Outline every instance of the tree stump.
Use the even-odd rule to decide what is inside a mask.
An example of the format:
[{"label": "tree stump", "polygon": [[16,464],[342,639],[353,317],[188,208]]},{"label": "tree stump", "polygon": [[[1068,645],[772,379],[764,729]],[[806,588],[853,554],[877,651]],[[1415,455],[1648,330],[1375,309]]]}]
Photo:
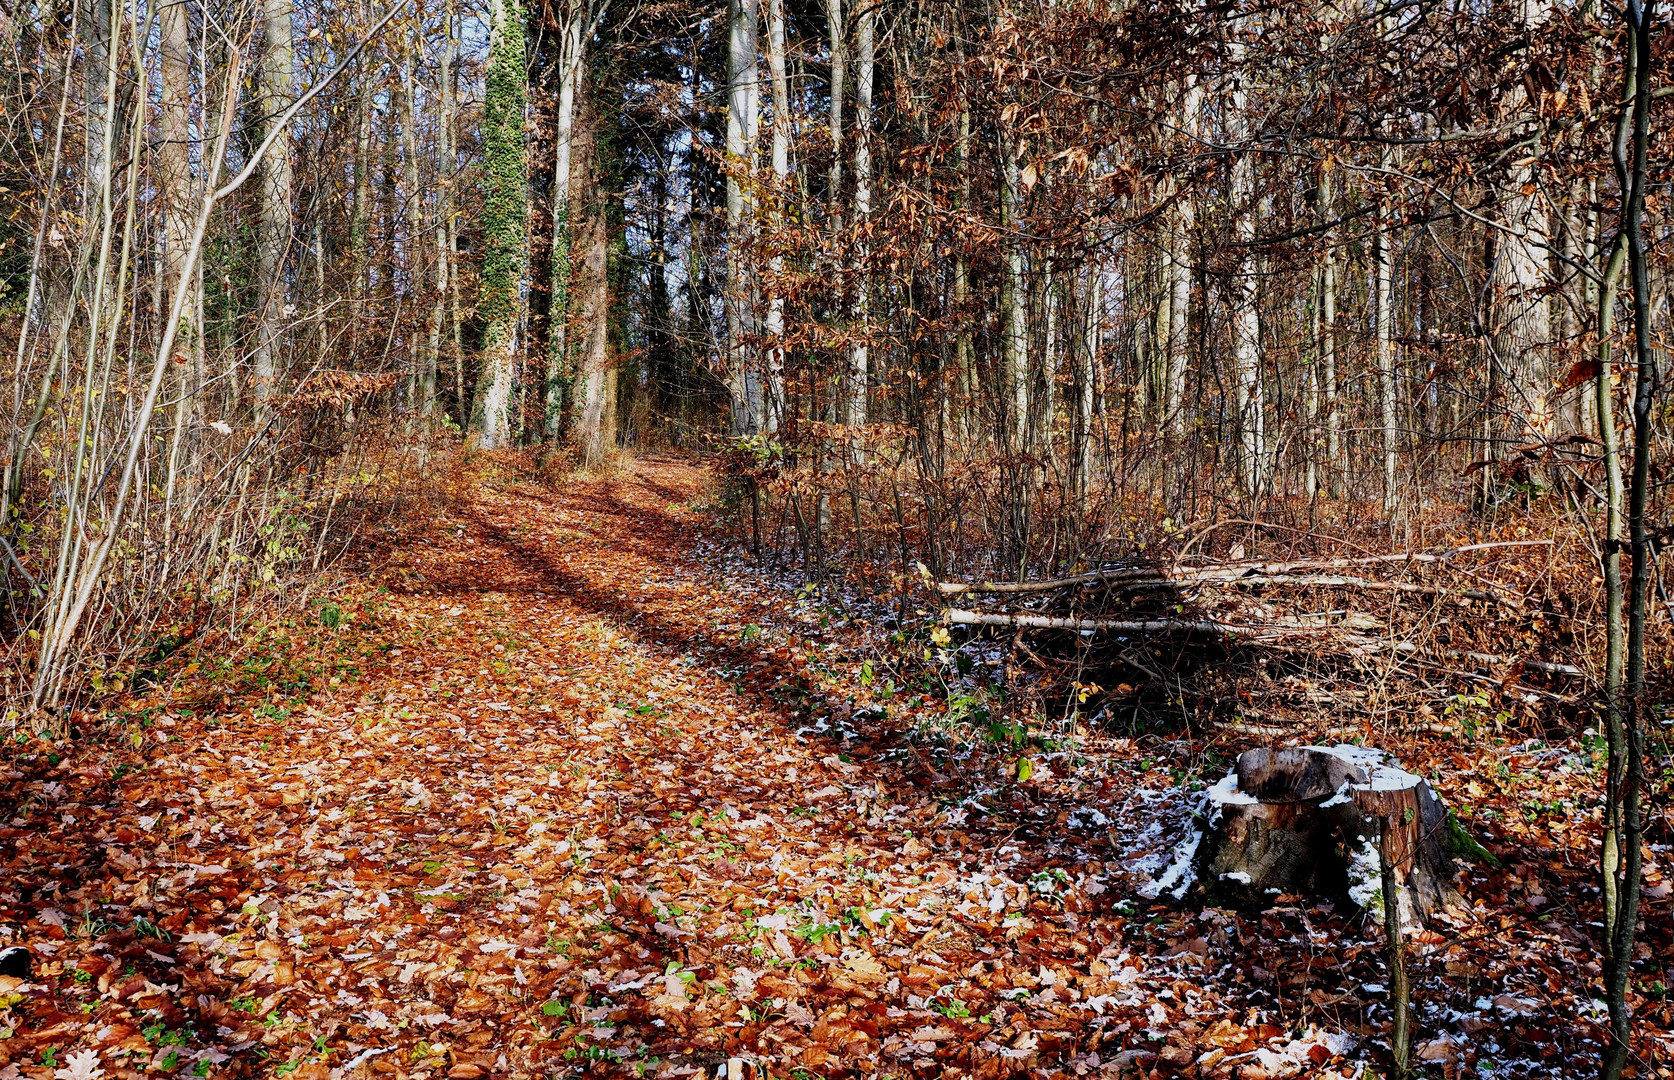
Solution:
[{"label": "tree stump", "polygon": [[1415,929],[1438,910],[1463,903],[1450,883],[1455,868],[1446,848],[1447,812],[1425,780],[1402,769],[1381,751],[1347,745],[1334,747],[1257,748],[1240,755],[1235,770],[1209,791],[1209,817],[1192,859],[1197,883],[1212,900],[1238,906],[1268,906],[1278,894],[1297,894],[1348,902],[1382,914],[1379,844],[1395,874],[1401,924]]}]

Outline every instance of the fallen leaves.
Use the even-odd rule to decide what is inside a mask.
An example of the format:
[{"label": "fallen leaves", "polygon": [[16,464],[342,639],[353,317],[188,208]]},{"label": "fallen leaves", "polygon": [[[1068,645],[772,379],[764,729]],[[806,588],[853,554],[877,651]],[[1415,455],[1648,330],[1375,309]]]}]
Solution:
[{"label": "fallen leaves", "polygon": [[[1088,736],[1074,751],[953,760],[934,740],[914,741],[910,704],[855,681],[864,626],[821,627],[822,615],[703,535],[691,512],[703,476],[667,462],[641,464],[633,477],[564,489],[491,487],[387,569],[394,590],[345,593],[341,629],[277,629],[264,639],[264,697],[235,697],[228,713],[191,715],[159,693],[138,745],[87,746],[19,756],[8,782],[16,817],[0,826],[2,926],[37,952],[33,981],[0,979],[0,1055],[31,1080],[83,1080],[144,1070],[346,1078],[357,1071],[469,1079],[582,1069],[672,1075],[728,1058],[836,1075],[1002,1076],[1033,1067],[1078,1076],[1136,1067],[1217,1077],[1324,1075],[1370,1058],[1383,1020],[1378,933],[1344,913],[1282,905],[1262,914],[1181,911],[1136,895],[1152,858],[1169,853],[1191,806],[1154,746]],[[1553,1017],[1585,1013],[1589,955],[1584,928],[1564,936],[1565,915],[1528,915],[1532,896],[1564,896],[1572,859],[1547,837],[1551,857],[1472,878],[1481,923],[1413,938],[1419,995],[1463,1018],[1458,1031],[1425,1033],[1467,1064],[1491,1041],[1562,1076],[1580,1038]],[[1477,786],[1474,803],[1506,802],[1512,781],[1477,775],[1475,760],[1445,766]],[[1528,757],[1524,771],[1557,775],[1559,761]]]},{"label": "fallen leaves", "polygon": [[70,1054],[66,1060],[66,1067],[55,1069],[53,1075],[56,1080],[96,1080],[104,1075],[104,1070],[99,1065],[99,1057],[97,1052],[89,1049]]}]

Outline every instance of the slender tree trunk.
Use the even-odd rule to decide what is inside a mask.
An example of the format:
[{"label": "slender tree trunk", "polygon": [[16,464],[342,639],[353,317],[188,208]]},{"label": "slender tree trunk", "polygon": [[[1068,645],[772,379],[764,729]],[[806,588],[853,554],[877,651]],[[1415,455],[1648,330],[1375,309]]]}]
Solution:
[{"label": "slender tree trunk", "polygon": [[[414,19],[402,45],[400,96],[402,180],[407,221],[404,239],[406,294],[413,316],[419,311],[429,278],[423,261],[424,199],[421,191],[416,118],[417,82],[415,68],[422,45],[422,20]],[[421,340],[415,328],[409,335],[410,376],[405,403],[413,418],[428,413],[428,405],[423,402],[425,384],[434,385],[433,360],[428,351],[428,334]]]},{"label": "slender tree trunk", "polygon": [[1102,269],[1096,260],[1086,266],[1081,306],[1076,365],[1075,441],[1073,451],[1073,487],[1080,496],[1086,494],[1092,461],[1092,430],[1095,414],[1095,391],[1097,376],[1098,346],[1102,322],[1101,311],[1103,302]]},{"label": "slender tree trunk", "polygon": [[[183,2],[163,4],[158,10],[161,84],[157,118],[159,144],[156,157],[160,180],[159,197],[163,205],[164,269],[159,286],[159,295],[166,298],[174,296],[187,262],[186,256],[193,230],[193,217],[197,202],[190,164],[192,88],[191,79],[192,55],[189,7]],[[188,288],[176,337],[184,344],[187,356],[201,356],[199,316],[202,307],[194,302],[200,290]],[[191,365],[183,372],[175,365],[174,396],[179,397],[190,391],[187,381],[195,375]]]},{"label": "slender tree trunk", "polygon": [[[973,388],[979,384],[975,371],[976,360],[971,330],[971,288],[969,259],[965,245],[961,243],[956,249],[954,271],[953,297],[957,327],[955,350],[958,426],[962,441],[970,438],[969,417],[975,406]],[[969,213],[971,200],[970,167],[971,112],[968,100],[962,100],[959,115],[959,133],[957,147],[959,170],[959,212]],[[963,40],[959,45],[961,62],[963,58]]]},{"label": "slender tree trunk", "polygon": [[[1554,350],[1554,358],[1579,357],[1578,346],[1584,336],[1581,313],[1589,310],[1585,277],[1572,271],[1575,265],[1590,265],[1593,255],[1587,249],[1587,238],[1580,212],[1584,189],[1580,181],[1571,184],[1560,215],[1562,238],[1558,273],[1561,286],[1555,294],[1558,306],[1558,341]],[[1578,433],[1590,431],[1590,395],[1583,390],[1566,389],[1554,403],[1554,418],[1562,431]],[[1569,381],[1567,371],[1559,371],[1560,365],[1554,365],[1554,371],[1564,383]]]},{"label": "slender tree trunk", "polygon": [[[1636,370],[1633,404],[1633,468],[1628,490],[1627,525],[1631,569],[1626,594],[1625,657],[1620,654],[1622,592],[1619,565],[1620,540],[1606,535],[1607,638],[1605,719],[1609,753],[1604,812],[1605,835],[1602,854],[1605,947],[1604,984],[1610,1019],[1610,1038],[1603,1059],[1603,1080],[1619,1080],[1631,1051],[1632,1021],[1628,1000],[1639,910],[1642,863],[1643,734],[1647,704],[1645,698],[1647,606],[1652,553],[1647,519],[1651,491],[1650,460],[1654,396],[1660,374],[1653,344],[1648,252],[1642,230],[1649,148],[1654,2],[1626,9],[1631,55],[1626,60],[1626,99],[1632,102],[1629,122],[1618,122],[1613,154],[1619,187],[1624,192],[1619,234],[1605,275],[1600,307],[1599,409],[1606,454],[1615,457],[1615,439],[1610,411],[1609,313],[1624,247],[1632,292]],[[1619,527],[1619,488],[1611,487],[1607,529]],[[1619,695],[1610,693],[1608,685],[1625,660],[1625,675]]]},{"label": "slender tree trunk", "polygon": [[1393,338],[1393,287],[1394,247],[1391,232],[1391,215],[1386,201],[1380,197],[1376,212],[1376,230],[1374,238],[1374,288],[1373,317],[1382,439],[1383,503],[1386,513],[1395,511],[1399,503],[1397,484],[1397,454],[1398,450],[1397,399]]},{"label": "slender tree trunk", "polygon": [[[1320,316],[1318,348],[1325,413],[1325,458],[1329,465],[1327,485],[1331,496],[1337,497],[1347,490],[1347,459],[1343,443],[1337,367],[1336,297],[1337,285],[1334,231],[1328,228],[1322,235],[1319,312]],[[1321,174],[1317,195],[1321,222],[1329,223],[1334,212],[1329,170]]]},{"label": "slender tree trunk", "polygon": [[[286,268],[292,235],[292,166],[288,135],[280,134],[263,165],[260,218],[257,343],[253,359],[252,388],[257,423],[265,423],[280,385],[284,327],[289,318]],[[291,0],[264,0],[265,46],[259,75],[261,108],[269,123],[276,123],[294,100]]]},{"label": "slender tree trunk", "polygon": [[[1196,226],[1196,210],[1192,191],[1177,194],[1172,223],[1167,235],[1168,277],[1164,285],[1169,295],[1169,323],[1167,329],[1163,408],[1165,428],[1177,439],[1184,434],[1186,425],[1185,402],[1189,332],[1189,307],[1192,283],[1191,245]],[[1180,125],[1188,140],[1198,131],[1201,88],[1196,75],[1187,75],[1180,100]]]},{"label": "slender tree trunk", "polygon": [[840,194],[842,175],[843,114],[846,89],[846,32],[842,0],[826,0],[826,8],[831,72],[828,99],[828,125],[833,154],[828,177],[828,213],[833,234],[840,230],[842,218]]},{"label": "slender tree trunk", "polygon": [[105,91],[106,75],[112,53],[112,29],[110,0],[82,0],[85,4],[86,50],[83,64],[85,127],[84,150],[83,216],[90,222],[97,213],[97,204],[109,163],[106,154],[106,130],[115,119],[110,113],[114,101]]},{"label": "slender tree trunk", "polygon": [[[447,261],[449,265],[448,296],[454,381],[454,401],[459,428],[464,431],[469,421],[464,375],[466,361],[460,312],[460,277],[457,271],[459,246],[457,214],[458,142],[457,67],[450,67],[442,86],[443,131],[446,141],[445,161],[449,180],[444,199],[448,211],[445,218]],[[450,4],[447,12],[448,36],[447,55],[451,58],[456,56],[454,43],[460,39],[462,19]]]},{"label": "slender tree trunk", "polygon": [[850,350],[846,374],[845,421],[849,426],[863,426],[868,420],[869,309],[868,248],[866,232],[870,216],[872,171],[871,156],[872,110],[874,71],[874,7],[869,5],[861,9],[856,32],[856,91],[854,225],[856,236],[853,281],[853,329],[857,337]]},{"label": "slender tree trunk", "polygon": [[1003,128],[998,132],[1001,179],[1000,219],[1001,269],[999,308],[1001,343],[1001,383],[1010,396],[1008,407],[1002,411],[1012,448],[1021,452],[1027,445],[1030,392],[1025,303],[1024,256],[1019,224],[1022,196],[1021,179],[1018,159],[1023,151],[1019,141]]},{"label": "slender tree trunk", "polygon": [[[1256,234],[1254,152],[1240,148],[1247,139],[1247,91],[1238,74],[1229,90],[1227,114],[1227,141],[1234,149],[1230,181],[1230,211],[1234,218],[1233,233],[1238,252],[1233,279],[1229,284],[1233,297],[1232,338],[1235,417],[1239,438],[1240,475],[1246,492],[1255,497],[1263,491],[1267,482],[1264,401],[1260,351],[1257,271],[1254,248]],[[1234,71],[1242,64],[1243,45],[1233,42]]]},{"label": "slender tree trunk", "polygon": [[450,223],[453,213],[454,164],[451,144],[452,114],[451,86],[454,45],[450,14],[444,17],[441,49],[438,59],[437,161],[434,233],[435,265],[433,280],[434,292],[427,317],[425,358],[420,370],[416,390],[416,408],[421,420],[429,421],[437,409],[439,367],[451,267]]},{"label": "slender tree trunk", "polygon": [[759,19],[757,0],[729,0],[728,114],[726,136],[727,275],[725,305],[728,326],[727,377],[731,402],[731,426],[733,435],[750,435],[760,430],[760,377],[747,353],[745,340],[751,331],[752,291],[746,276],[745,261],[752,234],[750,199],[743,182],[753,170],[758,107],[757,26]]},{"label": "slender tree trunk", "polygon": [[[1502,109],[1508,115],[1524,114],[1523,130],[1536,141],[1517,152],[1499,195],[1505,229],[1498,238],[1499,252],[1494,264],[1491,292],[1494,327],[1493,348],[1503,372],[1513,428],[1507,433],[1514,438],[1546,439],[1553,433],[1550,311],[1546,291],[1549,282],[1550,206],[1535,164],[1540,155],[1538,136],[1541,123],[1523,85],[1519,83]],[[1531,42],[1550,18],[1549,0],[1517,0],[1519,19]]]},{"label": "slender tree trunk", "polygon": [[512,445],[514,381],[520,345],[518,335],[524,273],[527,262],[527,170],[523,132],[525,97],[525,26],[520,0],[490,0],[491,32],[484,96],[482,129],[485,199],[482,213],[483,253],[478,309],[483,325],[480,371],[473,410],[473,427],[482,448],[492,450]]},{"label": "slender tree trunk", "polygon": [[[374,74],[378,66],[371,56],[363,55],[359,68],[360,83],[356,97],[356,134],[354,152],[354,182],[349,239],[351,270],[351,280],[348,291],[351,307],[350,352],[357,352],[363,326],[363,308],[369,291],[371,246],[370,240],[372,165],[372,135],[375,101]],[[360,22],[363,27],[370,22],[369,0],[360,0]]]},{"label": "slender tree trunk", "polygon": [[[842,0],[825,0],[830,67],[830,81],[828,91],[828,125],[832,157],[828,175],[826,207],[832,254],[830,267],[835,288],[833,307],[838,308],[843,302],[844,265],[841,253],[844,249],[842,199],[844,116],[847,67],[847,33]],[[839,419],[839,403],[843,388],[842,373],[846,368],[847,356],[839,356],[832,374],[815,387],[826,399],[819,415],[830,423]],[[829,523],[829,502],[822,492],[818,505],[818,527],[824,529]],[[830,446],[829,442],[821,449],[822,469],[826,467]]]},{"label": "slender tree trunk", "polygon": [[569,338],[571,307],[571,193],[577,85],[586,67],[585,50],[592,20],[588,4],[580,3],[567,7],[559,65],[559,89],[557,106],[552,195],[552,243],[550,261],[551,296],[549,306],[549,320],[545,420],[547,440],[555,443],[562,437],[564,409],[576,375]]},{"label": "slender tree trunk", "polygon": [[[767,54],[772,97],[772,130],[771,161],[775,184],[772,200],[773,212],[772,224],[776,234],[783,224],[782,206],[788,195],[790,122],[789,88],[786,70],[786,32],[784,0],[768,0],[768,45]],[[784,299],[779,281],[784,269],[779,240],[776,235],[768,269],[771,290],[766,313],[766,432],[778,431],[784,420],[785,398],[784,372],[785,352],[782,340],[784,329]]]},{"label": "slender tree trunk", "polygon": [[582,179],[581,204],[582,219],[579,234],[581,262],[578,271],[579,330],[582,335],[576,434],[585,464],[595,467],[605,461],[615,441],[611,404],[612,390],[609,368],[609,246],[597,112],[590,94],[584,96],[577,172]]},{"label": "slender tree trunk", "polygon": [[1310,330],[1309,340],[1313,350],[1305,372],[1304,403],[1307,436],[1304,442],[1304,496],[1312,503],[1318,496],[1320,428],[1321,412],[1321,358],[1319,346],[1321,339],[1321,324],[1322,274],[1317,267],[1312,276],[1313,294],[1309,306]]}]

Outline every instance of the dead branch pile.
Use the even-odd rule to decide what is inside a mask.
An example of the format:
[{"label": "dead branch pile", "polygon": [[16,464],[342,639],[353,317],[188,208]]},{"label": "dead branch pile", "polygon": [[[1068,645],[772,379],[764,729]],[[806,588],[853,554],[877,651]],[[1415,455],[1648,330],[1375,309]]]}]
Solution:
[{"label": "dead branch pile", "polygon": [[1384,701],[1403,696],[1430,701],[1462,701],[1461,688],[1521,702],[1573,707],[1583,701],[1587,672],[1566,649],[1572,635],[1550,631],[1564,617],[1537,587],[1496,578],[1482,568],[1487,552],[1504,558],[1502,549],[1551,547],[1551,539],[1470,544],[1443,551],[1275,561],[1241,559],[1116,566],[1051,580],[1008,582],[938,581],[922,563],[918,568],[924,585],[942,607],[942,621],[949,626],[1015,631],[1017,642],[1026,631],[1066,631],[1079,635],[1084,645],[1119,655],[1121,665],[1158,684],[1180,690],[1181,663],[1210,657],[1279,660],[1272,668],[1298,697],[1349,705],[1374,695]]}]

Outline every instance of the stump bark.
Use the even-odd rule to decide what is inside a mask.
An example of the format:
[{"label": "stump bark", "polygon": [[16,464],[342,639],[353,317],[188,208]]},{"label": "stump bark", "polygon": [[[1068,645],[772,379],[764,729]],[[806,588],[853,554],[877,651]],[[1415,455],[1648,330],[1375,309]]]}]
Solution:
[{"label": "stump bark", "polygon": [[1236,906],[1270,906],[1276,894],[1294,894],[1350,902],[1364,909],[1382,910],[1380,862],[1393,868],[1402,925],[1417,929],[1438,910],[1463,903],[1450,883],[1455,867],[1445,847],[1447,812],[1426,781],[1401,769],[1383,752],[1353,746],[1256,748],[1241,755],[1233,772],[1210,791],[1210,817],[1194,857],[1197,882],[1212,900]]}]

